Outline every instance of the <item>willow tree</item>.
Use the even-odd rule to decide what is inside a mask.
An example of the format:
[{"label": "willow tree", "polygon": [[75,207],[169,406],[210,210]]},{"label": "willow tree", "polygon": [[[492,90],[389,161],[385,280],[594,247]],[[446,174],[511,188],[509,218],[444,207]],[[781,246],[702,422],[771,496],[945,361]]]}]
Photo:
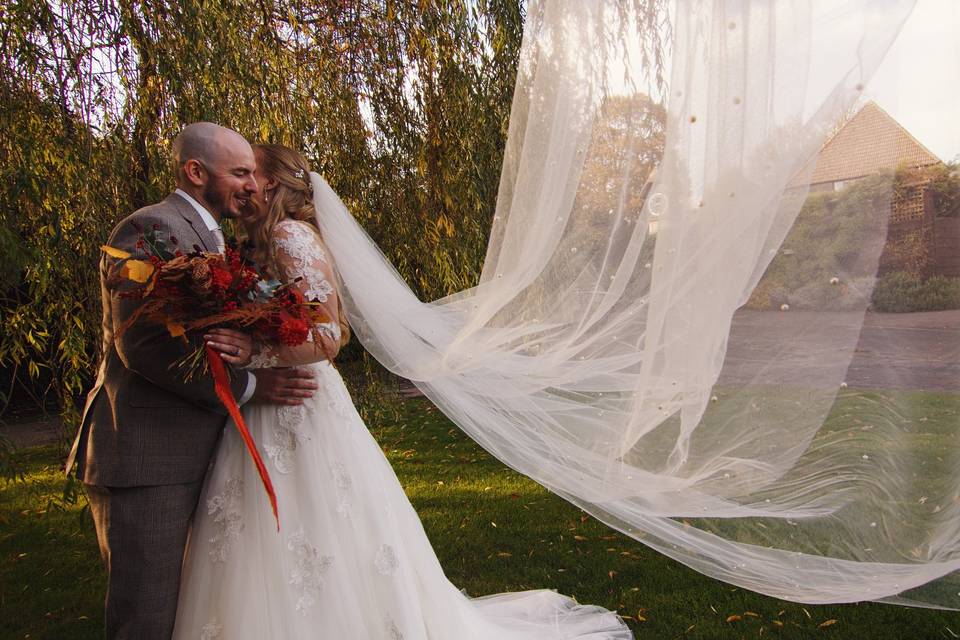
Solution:
[{"label": "willow tree", "polygon": [[[163,198],[173,187],[168,161],[170,141],[187,122],[209,119],[236,129],[254,141],[280,142],[303,150],[422,298],[436,299],[477,282],[494,209],[524,21],[524,0],[279,0],[254,3],[153,0],[13,0],[0,11],[0,309],[4,329],[0,338],[0,417],[13,396],[38,404],[55,404],[74,426],[83,390],[89,385],[98,359],[100,309],[96,279],[99,246],[115,223],[141,205]],[[662,70],[662,40],[668,28],[664,0],[620,0],[647,5],[650,24],[636,26],[658,36],[644,41],[651,69]]]},{"label": "willow tree", "polygon": [[96,279],[99,246],[117,221],[144,204],[160,199],[173,187],[168,158],[170,140],[190,121],[211,120],[235,128],[253,140],[279,142],[304,150],[422,296],[437,297],[474,283],[478,275],[495,196],[523,22],[520,0],[456,1],[425,3],[325,0],[302,2],[225,3],[107,0],[13,1],[0,14],[0,281],[2,410],[14,396],[33,404],[57,404],[73,425],[79,401],[96,367],[100,312]]}]

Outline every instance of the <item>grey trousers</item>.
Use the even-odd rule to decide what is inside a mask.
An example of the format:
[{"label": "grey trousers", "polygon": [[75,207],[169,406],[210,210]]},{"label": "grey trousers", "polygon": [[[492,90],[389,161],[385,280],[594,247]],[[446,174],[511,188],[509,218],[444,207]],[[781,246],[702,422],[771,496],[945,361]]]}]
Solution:
[{"label": "grey trousers", "polygon": [[174,627],[182,565],[190,524],[201,492],[202,481],[188,484],[122,488],[85,485],[94,521],[102,557],[108,576],[105,610],[106,637],[110,640],[170,640]]}]

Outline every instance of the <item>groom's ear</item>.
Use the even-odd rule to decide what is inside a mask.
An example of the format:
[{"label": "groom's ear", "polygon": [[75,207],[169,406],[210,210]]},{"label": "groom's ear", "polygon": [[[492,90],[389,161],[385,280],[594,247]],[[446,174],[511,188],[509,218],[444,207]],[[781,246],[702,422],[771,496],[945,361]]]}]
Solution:
[{"label": "groom's ear", "polygon": [[203,164],[198,159],[188,159],[183,166],[183,175],[185,180],[196,187],[204,186],[207,180],[207,173]]}]

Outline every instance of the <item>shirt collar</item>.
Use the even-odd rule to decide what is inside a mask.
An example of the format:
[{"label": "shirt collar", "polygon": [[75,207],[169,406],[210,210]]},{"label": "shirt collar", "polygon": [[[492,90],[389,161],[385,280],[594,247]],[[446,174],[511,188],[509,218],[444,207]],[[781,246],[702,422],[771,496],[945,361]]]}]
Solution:
[{"label": "shirt collar", "polygon": [[188,194],[184,191],[178,188],[175,193],[185,199],[197,212],[200,216],[208,230],[213,231],[220,229],[220,225],[208,210],[204,207]]}]

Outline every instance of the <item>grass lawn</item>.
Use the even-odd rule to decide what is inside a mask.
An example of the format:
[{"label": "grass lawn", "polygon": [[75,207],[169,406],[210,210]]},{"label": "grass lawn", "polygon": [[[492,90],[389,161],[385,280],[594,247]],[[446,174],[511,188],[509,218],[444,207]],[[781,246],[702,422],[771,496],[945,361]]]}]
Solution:
[{"label": "grass lawn", "polygon": [[[411,400],[375,422],[374,434],[386,451],[423,522],[450,580],[472,595],[536,588],[554,588],[583,602],[620,610],[639,638],[812,638],[927,639],[960,637],[960,613],[872,604],[832,606],[798,605],[765,597],[706,578],[589,518],[576,508],[493,460],[424,400]],[[104,582],[92,522],[82,503],[65,506],[60,499],[63,486],[58,470],[59,452],[55,447],[39,447],[19,452],[19,462],[25,472],[25,482],[0,484],[0,638],[100,639]]]}]

